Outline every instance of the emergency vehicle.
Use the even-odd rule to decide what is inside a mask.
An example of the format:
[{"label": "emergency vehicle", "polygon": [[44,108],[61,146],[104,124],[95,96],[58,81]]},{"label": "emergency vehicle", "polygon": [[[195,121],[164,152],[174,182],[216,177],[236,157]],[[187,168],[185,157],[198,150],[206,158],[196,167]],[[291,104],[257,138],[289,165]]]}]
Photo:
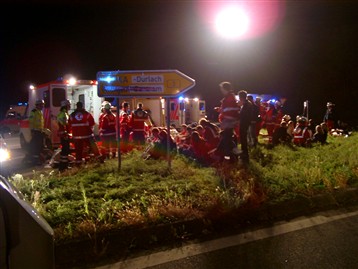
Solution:
[{"label": "emergency vehicle", "polygon": [[71,103],[71,108],[69,113],[71,113],[75,110],[77,102],[82,102],[86,110],[92,114],[96,122],[95,131],[94,129],[95,134],[98,134],[98,122],[101,106],[104,99],[97,96],[97,82],[94,80],[79,80],[71,79],[65,80],[61,78],[54,81],[48,82],[29,89],[28,105],[28,109],[26,110],[25,119],[21,121],[20,130],[20,143],[23,148],[31,141],[31,133],[29,127],[29,120],[28,118],[31,110],[35,108],[35,101],[38,99],[43,99],[45,103],[43,112],[44,118],[44,128],[51,130],[49,135],[53,146],[56,146],[60,144],[60,138],[58,135],[58,131],[57,116],[60,111],[61,105],[61,101],[68,99]]},{"label": "emergency vehicle", "polygon": [[[71,103],[71,108],[69,113],[73,112],[78,101],[82,102],[86,111],[92,114],[96,123],[94,131],[95,135],[98,135],[98,121],[101,110],[102,103],[105,99],[97,96],[97,82],[94,80],[79,80],[71,79],[65,80],[61,78],[60,79],[43,84],[33,88],[29,89],[28,108],[20,125],[20,144],[24,149],[31,139],[31,133],[29,127],[29,122],[28,117],[32,109],[35,109],[35,101],[42,98],[45,102],[43,113],[44,117],[44,128],[50,130],[50,139],[53,146],[60,145],[60,139],[58,135],[58,131],[57,116],[61,107],[61,101],[68,99]],[[206,115],[205,110],[205,101],[197,98],[189,98],[179,97],[170,99],[170,124],[174,124],[178,128],[184,123],[188,124],[193,122],[197,122]],[[137,108],[138,103],[143,103],[143,109],[149,113],[153,126],[166,126],[166,106],[165,99],[161,98],[133,98],[125,100],[120,98],[120,102],[127,101],[130,105],[132,111]],[[116,100],[106,99],[114,105]]]},{"label": "emergency vehicle", "polygon": [[26,113],[27,105],[27,103],[22,103],[20,102],[16,105],[11,105],[5,114],[5,115],[4,119],[0,121],[0,132],[3,133],[15,133],[19,132],[20,128],[20,124]]}]

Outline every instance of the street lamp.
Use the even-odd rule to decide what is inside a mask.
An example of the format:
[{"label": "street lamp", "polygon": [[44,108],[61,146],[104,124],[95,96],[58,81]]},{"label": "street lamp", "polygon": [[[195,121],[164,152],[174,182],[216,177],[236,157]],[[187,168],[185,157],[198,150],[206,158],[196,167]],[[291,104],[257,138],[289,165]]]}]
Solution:
[{"label": "street lamp", "polygon": [[228,6],[223,9],[217,14],[215,22],[216,29],[220,35],[226,38],[231,39],[235,39],[240,37],[244,35],[247,31],[249,27],[249,18],[245,11],[239,7],[235,6]]},{"label": "street lamp", "polygon": [[31,84],[30,86],[29,84],[29,89],[32,90],[36,89],[35,88],[35,86]]}]

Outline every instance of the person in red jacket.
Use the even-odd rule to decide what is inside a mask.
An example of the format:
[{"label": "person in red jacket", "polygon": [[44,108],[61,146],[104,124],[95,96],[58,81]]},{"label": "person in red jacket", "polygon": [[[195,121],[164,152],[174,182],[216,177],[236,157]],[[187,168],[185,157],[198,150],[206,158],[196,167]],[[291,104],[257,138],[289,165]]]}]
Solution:
[{"label": "person in red jacket", "polygon": [[307,124],[308,126],[308,122],[307,118],[303,117],[299,117],[297,123],[297,125],[293,132],[294,137],[293,140],[294,144],[298,146],[309,146],[311,141],[311,135],[308,129]]},{"label": "person in red jacket", "polygon": [[206,146],[206,142],[204,138],[200,136],[200,134],[196,131],[195,130],[192,134],[191,139],[191,151],[192,149],[194,159],[198,161],[197,162],[201,164],[206,165],[210,164],[210,158],[208,153],[209,151],[207,147]]},{"label": "person in red jacket", "polygon": [[223,160],[225,156],[230,156],[234,152],[232,152],[235,147],[236,143],[233,137],[234,133],[233,130],[237,127],[239,118],[239,106],[234,94],[234,90],[230,82],[223,82],[219,84],[221,93],[225,96],[221,101],[221,106],[214,109],[219,112],[219,116],[220,128],[223,130],[220,136],[220,141],[215,152],[215,154],[219,155]]},{"label": "person in red jacket", "polygon": [[203,138],[204,138],[206,142],[206,146],[208,149],[208,151],[210,151],[216,148],[218,145],[220,138],[220,129],[218,126],[204,118],[202,118],[199,122],[204,128],[204,133]]},{"label": "person in red jacket", "polygon": [[82,162],[84,148],[87,144],[89,146],[92,152],[98,160],[103,161],[102,157],[97,146],[94,136],[93,129],[95,122],[93,116],[83,108],[82,102],[77,102],[75,111],[71,113],[69,120],[69,124],[72,131],[72,138],[74,143],[76,158],[76,164],[81,164]]},{"label": "person in red jacket", "polygon": [[130,119],[127,113],[122,113],[120,117],[120,135],[121,141],[120,145],[121,151],[126,152],[128,151],[129,147],[129,140],[131,129],[130,123]]},{"label": "person in red jacket", "polygon": [[139,144],[143,145],[145,143],[146,133],[145,123],[149,120],[149,116],[147,112],[143,110],[143,105],[142,103],[138,103],[138,108],[134,111],[132,112],[131,119],[131,125],[133,133],[133,140],[135,144]]},{"label": "person in red jacket", "polygon": [[102,142],[102,146],[101,151],[102,155],[106,157],[106,158],[110,158],[110,152],[113,159],[114,158],[116,157],[117,146],[116,137],[116,116],[111,110],[111,105],[112,104],[108,103],[104,105],[104,108],[103,115],[100,116],[99,121],[99,130],[100,138]]},{"label": "person in red jacket", "polygon": [[274,130],[276,126],[276,119],[277,111],[276,111],[274,103],[273,103],[269,101],[268,104],[268,110],[266,111],[265,118],[265,123],[268,135],[269,141],[271,143]]}]

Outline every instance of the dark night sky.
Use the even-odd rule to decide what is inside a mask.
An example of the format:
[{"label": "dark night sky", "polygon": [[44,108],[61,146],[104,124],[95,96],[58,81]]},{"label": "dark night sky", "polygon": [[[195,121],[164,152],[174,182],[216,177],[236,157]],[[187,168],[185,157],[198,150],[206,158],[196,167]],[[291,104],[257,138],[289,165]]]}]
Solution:
[{"label": "dark night sky", "polygon": [[[275,28],[263,35],[247,40],[228,41],[221,38],[214,32],[212,24],[203,16],[205,4],[213,4],[213,1],[83,1],[54,0],[50,1],[29,1],[14,0],[2,1],[0,21],[0,68],[1,94],[0,107],[2,114],[9,104],[19,101],[26,101],[28,85],[44,83],[69,73],[81,79],[95,79],[97,71],[127,70],[178,69],[196,80],[197,86],[187,93],[192,96],[199,96],[207,100],[209,112],[218,103],[221,96],[216,85],[225,79],[231,81],[237,89],[244,89],[252,93],[273,93],[288,98],[286,109],[293,116],[302,112],[303,100],[310,100],[313,118],[318,122],[322,119],[327,101],[335,102],[341,118],[356,126],[358,115],[356,111],[358,95],[357,71],[358,57],[358,1],[294,1],[280,2],[282,16]],[[255,2],[257,6],[271,1]]]}]

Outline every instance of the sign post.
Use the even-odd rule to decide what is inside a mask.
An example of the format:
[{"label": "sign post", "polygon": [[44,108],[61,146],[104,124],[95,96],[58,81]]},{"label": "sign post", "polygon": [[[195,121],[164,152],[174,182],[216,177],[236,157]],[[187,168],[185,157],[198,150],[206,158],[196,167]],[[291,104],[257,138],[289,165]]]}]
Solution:
[{"label": "sign post", "polygon": [[[168,133],[167,149],[168,164],[170,169],[171,164],[170,157],[170,142],[169,138],[170,134],[170,98],[176,97],[195,86],[195,80],[177,70],[136,70],[132,71],[101,71],[97,73],[98,91],[98,97],[110,97],[119,99],[121,97],[139,97],[154,98],[159,97],[166,98],[167,114],[167,121],[166,121]],[[120,170],[121,163],[120,148],[118,149],[118,169]],[[120,147],[119,142],[119,131],[117,129],[118,141],[118,147]],[[117,118],[119,115],[119,103],[117,106]],[[118,128],[119,130],[120,125],[118,122]]]},{"label": "sign post", "polygon": [[121,154],[120,133],[120,129],[121,125],[120,120],[120,100],[121,99],[117,98],[117,108],[116,115],[117,133],[117,142],[118,160],[118,171],[122,170],[121,169]]},{"label": "sign post", "polygon": [[167,134],[167,154],[168,168],[170,169],[171,167],[170,148],[171,143],[170,142],[171,137],[170,130],[170,98],[166,98],[166,103],[167,111],[166,116]]}]

